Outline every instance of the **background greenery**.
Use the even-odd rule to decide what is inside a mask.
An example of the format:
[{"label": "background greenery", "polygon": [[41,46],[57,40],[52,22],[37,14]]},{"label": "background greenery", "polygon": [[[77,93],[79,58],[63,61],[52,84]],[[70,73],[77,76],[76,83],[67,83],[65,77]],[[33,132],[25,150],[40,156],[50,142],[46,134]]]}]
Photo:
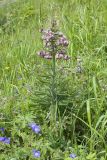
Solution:
[{"label": "background greenery", "polygon": [[[0,2],[0,71],[0,126],[5,128],[5,136],[11,137],[11,145],[5,145],[0,142],[0,149],[1,155],[0,160],[31,160],[35,159],[32,155],[32,148],[35,148],[41,151],[41,160],[69,160],[69,153],[75,153],[78,160],[107,160],[107,1],[105,0],[49,0],[18,0],[13,3],[4,3]],[[37,51],[42,48],[39,31],[42,26],[46,28],[50,26],[50,20],[54,15],[57,19],[59,28],[69,39],[69,45],[68,54],[73,58],[69,61],[57,62],[57,81],[58,111],[58,117],[54,132],[49,124],[50,91],[50,71],[51,61],[40,59],[37,55]],[[41,126],[41,135],[35,135],[28,127],[28,123],[33,121]],[[82,61],[82,72],[78,71],[77,57],[79,56]]]}]

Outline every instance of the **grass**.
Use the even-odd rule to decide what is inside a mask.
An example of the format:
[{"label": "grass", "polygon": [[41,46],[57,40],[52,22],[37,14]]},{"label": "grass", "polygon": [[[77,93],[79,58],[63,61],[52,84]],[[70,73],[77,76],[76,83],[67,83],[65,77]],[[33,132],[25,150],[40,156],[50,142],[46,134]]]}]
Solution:
[{"label": "grass", "polygon": [[[106,0],[65,0],[44,1],[32,0],[18,0],[15,2],[10,4],[5,4],[0,7],[0,32],[1,36],[0,45],[0,120],[0,126],[5,128],[5,132],[3,135],[0,131],[1,136],[11,137],[11,144],[7,145],[1,143],[0,149],[1,155],[1,160],[29,160],[33,160],[32,152],[32,148],[35,148],[41,151],[41,160],[69,160],[70,153],[76,153],[78,160],[107,160],[107,109],[107,4]],[[56,66],[57,78],[58,115],[55,130],[50,127],[49,114],[50,116],[50,103],[51,99],[50,94],[50,81],[51,70],[50,72],[51,61],[47,61],[42,59],[37,56],[37,53],[42,47],[39,30],[42,26],[46,28],[50,26],[50,21],[53,16],[55,16],[60,30],[68,37],[69,41],[68,55],[72,57],[72,60],[68,61],[57,62]],[[41,127],[42,132],[39,136],[32,133],[27,124],[32,121],[37,122]],[[78,67],[77,56],[82,60],[81,72],[77,71]]]}]

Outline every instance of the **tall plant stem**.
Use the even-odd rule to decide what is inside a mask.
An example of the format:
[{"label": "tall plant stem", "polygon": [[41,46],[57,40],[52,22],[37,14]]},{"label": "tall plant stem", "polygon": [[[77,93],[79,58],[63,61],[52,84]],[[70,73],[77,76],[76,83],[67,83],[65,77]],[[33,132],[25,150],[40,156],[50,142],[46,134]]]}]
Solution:
[{"label": "tall plant stem", "polygon": [[55,83],[56,79],[56,66],[55,57],[55,53],[53,53],[52,58],[52,104],[55,105],[56,101],[56,81]]},{"label": "tall plant stem", "polygon": [[51,91],[52,95],[52,99],[51,112],[51,121],[52,125],[55,125],[56,119],[57,105],[56,89],[56,65],[55,54],[53,51],[52,58],[52,90]]}]

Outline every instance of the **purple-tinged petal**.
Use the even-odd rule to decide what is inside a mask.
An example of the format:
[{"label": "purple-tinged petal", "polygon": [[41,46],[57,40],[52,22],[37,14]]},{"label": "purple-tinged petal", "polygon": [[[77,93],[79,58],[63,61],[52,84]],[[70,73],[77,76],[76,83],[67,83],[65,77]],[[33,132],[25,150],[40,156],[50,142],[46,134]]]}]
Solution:
[{"label": "purple-tinged petal", "polygon": [[57,44],[57,45],[61,45],[66,47],[66,45],[67,47],[69,43],[65,36],[62,36],[58,39]]},{"label": "purple-tinged petal", "polygon": [[63,54],[56,54],[56,59],[62,59],[63,58]]},{"label": "purple-tinged petal", "polygon": [[30,125],[29,123],[30,128],[36,133],[38,134],[41,130],[40,126],[35,123],[31,123]]},{"label": "purple-tinged petal", "polygon": [[40,151],[39,151],[35,149],[33,149],[32,152],[33,152],[33,156],[36,158],[39,158],[40,156]]},{"label": "purple-tinged petal", "polygon": [[36,124],[35,123],[31,123],[28,125],[32,128],[34,128]]},{"label": "purple-tinged petal", "polygon": [[52,41],[50,40],[54,39],[54,33],[49,29],[50,30],[45,30],[41,33],[43,33],[42,39],[47,42]]},{"label": "purple-tinged petal", "polygon": [[70,158],[74,158],[73,159],[77,157],[76,154],[72,153],[71,155],[70,153]]},{"label": "purple-tinged petal", "polygon": [[10,144],[10,138],[5,138],[5,140],[3,142],[7,144]]},{"label": "purple-tinged petal", "polygon": [[69,43],[66,39],[63,43],[64,46],[68,46],[69,44]]},{"label": "purple-tinged petal", "polygon": [[0,141],[3,142],[5,139],[5,137],[0,137]]},{"label": "purple-tinged petal", "polygon": [[10,138],[4,137],[0,137],[0,141],[6,144],[10,144]]},{"label": "purple-tinged petal", "polygon": [[38,134],[40,131],[40,126],[35,126],[32,130],[36,133]]},{"label": "purple-tinged petal", "polygon": [[52,56],[48,54],[43,57],[46,59],[52,59]]},{"label": "purple-tinged petal", "polygon": [[64,60],[69,60],[71,58],[67,55],[65,55],[64,58]]}]

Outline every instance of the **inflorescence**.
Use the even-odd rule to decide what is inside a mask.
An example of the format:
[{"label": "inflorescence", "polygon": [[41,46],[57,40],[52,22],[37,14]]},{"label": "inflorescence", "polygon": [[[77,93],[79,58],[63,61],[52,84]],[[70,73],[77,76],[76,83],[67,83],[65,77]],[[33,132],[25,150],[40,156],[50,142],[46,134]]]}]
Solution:
[{"label": "inflorescence", "polygon": [[46,50],[42,50],[38,52],[38,55],[43,58],[48,59],[52,59],[52,55],[55,54],[55,58],[58,59],[68,60],[71,58],[65,53],[67,52],[67,48],[69,44],[69,42],[66,37],[63,33],[56,30],[54,26],[54,23],[53,26],[51,29],[46,29],[48,30],[42,29],[41,32],[42,36],[41,36],[43,43],[44,49]]}]

